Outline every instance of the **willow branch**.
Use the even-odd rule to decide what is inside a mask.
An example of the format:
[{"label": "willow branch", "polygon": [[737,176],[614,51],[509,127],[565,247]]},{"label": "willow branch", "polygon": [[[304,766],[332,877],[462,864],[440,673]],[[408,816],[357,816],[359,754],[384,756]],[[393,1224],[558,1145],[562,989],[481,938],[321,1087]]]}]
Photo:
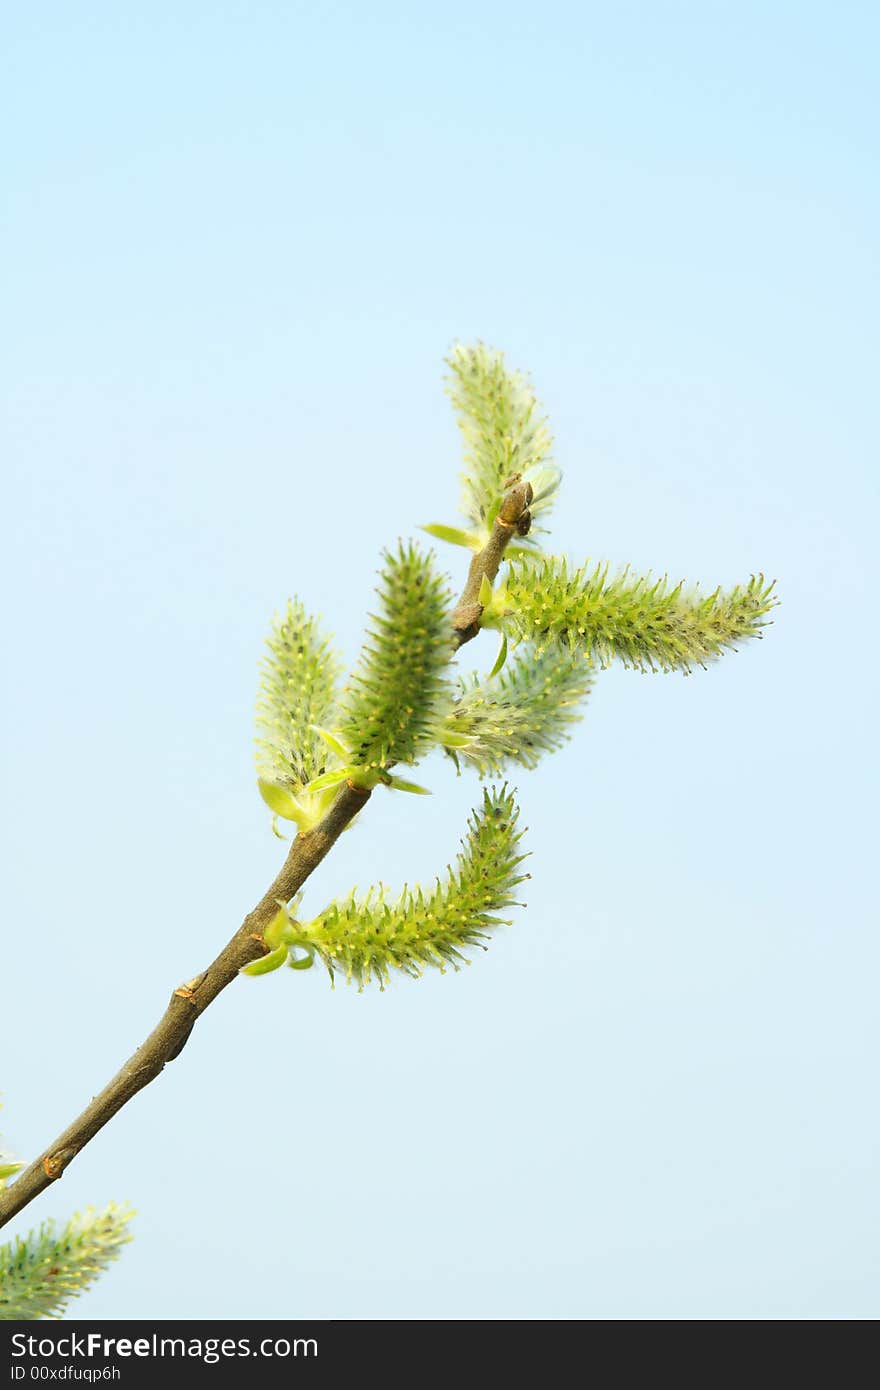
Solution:
[{"label": "willow branch", "polygon": [[296,894],[370,796],[370,792],[344,785],[323,820],[311,830],[295,837],[281,871],[258,904],[206,970],[174,991],[164,1014],[152,1032],[107,1085],[63,1133],[0,1194],[0,1227],[10,1220],[61,1175],[81,1150],[125,1104],[160,1074],[167,1063],[180,1055],[199,1016],[236,977],[241,968],[268,951],[262,932],[277,913],[280,900],[286,902]]},{"label": "willow branch", "polygon": [[453,627],[456,646],[459,647],[477,635],[483,610],[479,597],[483,579],[494,581],[506,548],[515,535],[527,535],[531,521],[528,508],[532,498],[532,488],[528,482],[516,482],[506,494],[485,547],[473,556],[464,589],[453,613]]},{"label": "willow branch", "polygon": [[[180,1055],[199,1016],[237,976],[242,967],[268,952],[263,932],[278,911],[279,904],[289,902],[301,888],[369,798],[371,792],[344,783],[324,818],[310,830],[295,836],[282,869],[264,895],[207,969],[175,990],[158,1024],[113,1078],[72,1123],[0,1195],[0,1228],[7,1223],[62,1175],[71,1162],[94,1137],[134,1096],[160,1075],[166,1064]],[[483,577],[494,580],[506,547],[513,536],[527,532],[531,487],[519,482],[507,493],[486,546],[472,559],[465,587],[452,616],[456,648],[476,635],[482,611],[478,598]]]}]

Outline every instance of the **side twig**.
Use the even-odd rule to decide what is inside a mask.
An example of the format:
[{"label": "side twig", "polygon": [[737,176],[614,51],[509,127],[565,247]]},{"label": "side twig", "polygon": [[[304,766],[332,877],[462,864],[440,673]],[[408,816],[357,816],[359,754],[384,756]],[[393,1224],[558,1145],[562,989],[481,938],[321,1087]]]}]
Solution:
[{"label": "side twig", "polygon": [[[94,1136],[140,1091],[159,1076],[166,1064],[180,1055],[199,1016],[236,977],[241,968],[268,951],[263,932],[277,912],[279,902],[288,902],[301,888],[369,798],[371,792],[344,783],[326,816],[312,829],[295,837],[281,871],[258,903],[207,969],[175,990],[157,1026],[113,1078],[72,1123],[0,1195],[0,1228],[12,1219],[57,1179]],[[472,560],[465,587],[453,614],[453,629],[456,648],[477,636],[482,609],[478,597],[483,577],[495,579],[505,548],[514,535],[527,532],[531,487],[517,482],[506,495],[487,544]]]}]

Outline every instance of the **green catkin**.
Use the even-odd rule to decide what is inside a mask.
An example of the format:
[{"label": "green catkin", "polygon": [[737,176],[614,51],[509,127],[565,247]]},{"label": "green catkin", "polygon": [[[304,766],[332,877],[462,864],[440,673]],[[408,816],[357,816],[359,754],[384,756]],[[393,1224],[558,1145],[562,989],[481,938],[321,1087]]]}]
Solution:
[{"label": "green catkin", "polygon": [[351,750],[352,766],[378,772],[398,763],[412,763],[428,749],[434,737],[438,709],[448,697],[447,669],[452,653],[450,600],[442,580],[434,572],[431,557],[413,545],[401,545],[397,552],[386,553],[378,591],[381,613],[372,617],[371,628],[357,668],[342,698],[342,718],[337,732]]},{"label": "green catkin", "polygon": [[354,892],[347,898],[330,904],[316,919],[297,928],[298,940],[314,949],[333,977],[338,972],[361,988],[375,979],[383,989],[393,969],[417,977],[428,966],[460,968],[466,948],[483,944],[489,929],[508,921],[496,915],[517,904],[511,894],[527,876],[517,871],[525,856],[519,849],[522,832],[517,828],[518,812],[512,793],[505,787],[484,791],[482,806],[473,812],[456,866],[430,891],[406,888],[396,900],[388,901],[384,887],[373,888],[359,898]]},{"label": "green catkin", "polygon": [[538,655],[532,647],[519,651],[498,676],[461,678],[456,704],[447,716],[440,733],[441,743],[445,734],[453,735],[447,750],[457,761],[460,757],[474,765],[481,775],[493,775],[512,763],[534,769],[542,754],[559,749],[570,736],[572,726],[582,718],[580,706],[590,692],[594,677],[591,667],[581,656],[557,645]]},{"label": "green catkin", "polygon": [[460,509],[480,531],[491,526],[509,478],[533,471],[548,462],[553,442],[550,429],[527,377],[506,367],[503,353],[479,343],[474,346],[456,346],[446,361],[450,371],[447,390],[457,414],[465,448],[465,468],[461,476],[462,494]]},{"label": "green catkin", "polygon": [[776,603],[772,584],[755,575],[745,585],[703,596],[679,584],[671,588],[666,580],[632,576],[628,569],[610,578],[607,565],[571,569],[564,559],[546,558],[531,562],[514,561],[486,616],[515,641],[530,640],[540,652],[560,643],[570,651],[586,654],[605,667],[613,658],[636,670],[689,672],[693,666],[703,666],[746,639],[760,636],[768,612]]},{"label": "green catkin", "polygon": [[134,1213],[111,1204],[101,1211],[90,1209],[76,1215],[59,1230],[53,1221],[43,1223],[38,1229],[0,1248],[0,1320],[34,1320],[61,1316],[68,1300],[86,1290],[119,1254],[123,1245],[132,1239],[126,1225]]},{"label": "green catkin", "polygon": [[267,652],[263,660],[257,710],[257,741],[256,760],[258,775],[269,783],[297,790],[325,771],[330,756],[327,746],[311,726],[322,726],[330,721],[336,697],[340,663],[315,618],[309,616],[299,601],[291,600],[283,614],[276,618],[267,641]]}]

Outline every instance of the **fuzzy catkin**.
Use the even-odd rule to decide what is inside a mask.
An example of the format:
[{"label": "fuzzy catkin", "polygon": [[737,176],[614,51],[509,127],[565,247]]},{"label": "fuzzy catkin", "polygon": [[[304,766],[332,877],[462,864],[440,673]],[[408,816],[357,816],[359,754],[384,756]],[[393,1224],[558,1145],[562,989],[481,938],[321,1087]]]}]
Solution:
[{"label": "fuzzy catkin", "polygon": [[257,710],[256,760],[258,775],[269,783],[297,790],[325,771],[329,749],[311,726],[323,726],[331,720],[340,668],[339,661],[317,620],[309,615],[298,600],[290,600],[283,614],[276,618],[267,641],[267,650],[263,660]]},{"label": "fuzzy catkin", "polygon": [[594,671],[582,656],[557,645],[539,654],[530,646],[517,652],[497,676],[481,677],[475,674],[461,679],[455,704],[447,716],[441,732],[453,736],[447,752],[474,765],[481,775],[492,775],[513,763],[532,770],[543,754],[559,749],[570,735],[572,726],[582,718],[581,706],[593,685]]},{"label": "fuzzy catkin", "polygon": [[554,439],[527,376],[507,368],[503,353],[479,344],[455,347],[447,360],[450,374],[447,390],[457,414],[465,446],[465,468],[461,476],[462,491],[461,510],[478,529],[490,525],[509,479],[539,467],[548,460]]},{"label": "fuzzy catkin", "polygon": [[489,930],[507,920],[496,915],[516,903],[512,892],[527,876],[517,871],[525,856],[519,849],[522,832],[518,828],[518,811],[512,793],[505,787],[485,791],[481,807],[473,812],[455,867],[450,867],[446,880],[429,890],[405,888],[399,898],[390,902],[381,886],[360,897],[354,893],[329,905],[316,919],[298,928],[300,942],[314,949],[333,977],[337,971],[362,987],[375,979],[383,989],[393,968],[415,977],[427,966],[459,968],[467,947],[482,944]]},{"label": "fuzzy catkin", "polygon": [[134,1213],[111,1204],[100,1211],[91,1209],[78,1213],[59,1230],[53,1221],[45,1222],[37,1229],[0,1248],[0,1320],[33,1320],[60,1316],[68,1299],[87,1289],[119,1254],[122,1246],[132,1238],[126,1226]]},{"label": "fuzzy catkin", "polygon": [[386,553],[378,591],[380,613],[372,617],[370,631],[357,668],[342,698],[342,718],[337,732],[351,751],[352,765],[368,770],[383,770],[397,763],[413,763],[431,744],[438,710],[449,690],[446,672],[452,653],[450,602],[443,580],[435,574],[430,556],[412,544],[400,546],[396,552]]},{"label": "fuzzy catkin", "polygon": [[759,636],[774,603],[773,586],[760,575],[726,592],[719,589],[704,597],[680,584],[670,588],[666,579],[632,576],[628,569],[610,578],[608,567],[600,564],[572,569],[565,560],[553,557],[532,562],[514,561],[491,610],[500,627],[515,641],[528,639],[542,652],[556,643],[591,656],[603,667],[616,658],[625,666],[641,670],[689,672],[693,666],[703,666],[748,638]]}]

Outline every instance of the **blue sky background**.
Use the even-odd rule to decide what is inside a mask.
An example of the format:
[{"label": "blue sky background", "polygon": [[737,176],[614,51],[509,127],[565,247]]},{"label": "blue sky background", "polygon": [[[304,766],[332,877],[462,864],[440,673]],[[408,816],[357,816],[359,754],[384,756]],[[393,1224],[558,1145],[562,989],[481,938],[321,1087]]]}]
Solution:
[{"label": "blue sky background", "polygon": [[[75,1317],[875,1318],[880,1310],[877,1071],[876,654],[878,211],[875,5],[853,3],[387,4],[33,4],[6,15],[2,64],[4,787],[5,942],[0,990],[0,1069],[6,1138],[24,1156],[41,1150],[145,1037],[174,986],[205,965],[272,878],[282,852],[255,791],[251,747],[257,661],[271,615],[292,592],[326,616],[348,658],[356,654],[381,546],[428,520],[455,521],[458,439],[442,386],[442,358],[453,340],[482,337],[530,372],[552,419],[565,480],[553,534],[557,549],[726,585],[760,570],[777,577],[782,604],[766,640],[689,679],[606,672],[570,749],[518,779],[532,857],[527,909],[466,972],[358,995],[314,972],[238,982],[209,1010],[179,1062],[125,1111],[10,1231],[115,1196],[137,1206],[136,1241]],[[381,794],[308,886],[306,910],[357,883],[432,877],[454,853],[478,784],[431,760],[418,774],[437,794],[416,802]],[[463,553],[446,549],[441,561],[460,584]]]}]

